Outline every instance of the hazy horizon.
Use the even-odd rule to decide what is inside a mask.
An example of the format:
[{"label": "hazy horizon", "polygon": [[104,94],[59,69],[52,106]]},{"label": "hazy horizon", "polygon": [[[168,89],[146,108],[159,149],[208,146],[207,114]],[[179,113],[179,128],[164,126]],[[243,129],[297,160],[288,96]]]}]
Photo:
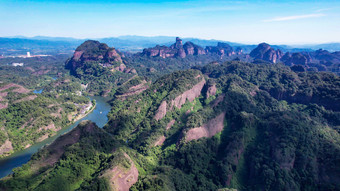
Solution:
[{"label": "hazy horizon", "polygon": [[247,43],[245,42],[229,41],[218,39],[207,39],[194,37],[190,37],[170,36],[151,36],[131,35],[111,36],[96,38],[87,37],[85,38],[79,38],[67,36],[47,36],[41,35],[31,36],[17,35],[15,36],[0,36],[0,38],[20,38],[29,39],[36,38],[40,37],[45,38],[43,37],[50,38],[68,38],[76,40],[98,40],[108,38],[112,38],[131,37],[144,37],[148,38],[167,37],[173,37],[173,40],[168,41],[170,42],[174,41],[176,37],[178,37],[184,39],[188,38],[189,39],[194,39],[211,41],[215,41],[226,42],[242,44],[247,45],[257,45],[261,43],[267,43],[271,45],[286,45],[296,47],[311,46],[315,45],[328,44],[340,44],[340,41],[327,42],[315,43],[270,43],[263,41],[264,42],[254,43],[250,43],[252,42]]},{"label": "hazy horizon", "polygon": [[274,1],[207,1],[203,0],[189,1],[135,1],[131,0],[125,1],[63,0],[44,1],[40,0],[11,0],[0,3],[0,15],[4,18],[2,22],[4,27],[0,32],[0,37],[23,36],[32,37],[37,36],[60,37],[68,37],[80,39],[93,39],[124,36],[144,36],[148,37],[161,36],[178,36],[182,38],[192,38],[221,40],[246,44],[257,44],[263,42],[274,44],[301,45],[331,43],[340,42],[340,2],[329,0],[321,2],[313,1],[295,1],[287,0],[278,2]]}]

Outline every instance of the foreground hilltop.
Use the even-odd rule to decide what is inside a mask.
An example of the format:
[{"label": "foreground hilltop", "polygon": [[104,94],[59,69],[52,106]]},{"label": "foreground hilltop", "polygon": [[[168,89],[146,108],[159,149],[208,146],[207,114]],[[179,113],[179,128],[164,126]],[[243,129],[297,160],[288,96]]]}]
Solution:
[{"label": "foreground hilltop", "polygon": [[[340,95],[339,76],[329,73],[294,72],[288,66],[269,64],[254,64],[234,61],[221,64],[213,63],[193,69],[174,72],[159,78],[147,86],[145,90],[124,98],[113,100],[108,124],[101,130],[90,123],[85,123],[35,155],[29,163],[23,167],[15,170],[13,175],[0,181],[0,187],[12,190],[45,190],[63,186],[63,190],[217,190],[235,189],[240,190],[339,190],[339,157]],[[62,141],[68,143],[61,148],[57,147]],[[132,82],[125,90],[134,86]]]}]

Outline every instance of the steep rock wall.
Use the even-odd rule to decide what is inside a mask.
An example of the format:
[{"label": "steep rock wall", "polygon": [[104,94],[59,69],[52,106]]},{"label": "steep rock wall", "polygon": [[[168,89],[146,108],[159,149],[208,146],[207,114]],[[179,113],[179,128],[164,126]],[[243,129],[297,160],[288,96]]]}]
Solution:
[{"label": "steep rock wall", "polygon": [[224,127],[224,123],[225,113],[221,113],[221,114],[217,116],[218,117],[212,119],[205,124],[203,126],[191,129],[187,132],[185,138],[186,142],[188,142],[192,140],[196,140],[200,138],[205,137],[209,138],[222,131]]}]

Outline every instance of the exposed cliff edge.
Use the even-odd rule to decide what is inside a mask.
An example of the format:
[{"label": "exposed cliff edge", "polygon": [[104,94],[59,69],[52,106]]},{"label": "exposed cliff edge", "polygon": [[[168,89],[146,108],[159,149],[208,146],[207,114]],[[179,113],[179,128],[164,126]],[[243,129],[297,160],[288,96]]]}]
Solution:
[{"label": "exposed cliff edge", "polygon": [[209,138],[222,131],[224,127],[224,123],[225,113],[221,113],[216,117],[212,119],[202,126],[200,127],[198,127],[188,130],[185,136],[185,141],[190,142],[188,141],[195,140],[205,137]]},{"label": "exposed cliff edge", "polygon": [[283,55],[283,53],[280,49],[276,50],[273,49],[270,45],[265,43],[260,43],[255,49],[250,52],[250,56],[254,58],[255,59],[259,59],[267,61],[274,63],[277,63]]},{"label": "exposed cliff edge", "polygon": [[210,53],[219,55],[221,58],[225,56],[227,56],[229,57],[233,55],[238,55],[242,54],[242,49],[238,48],[235,51],[233,47],[226,43],[224,43],[218,42],[217,46],[207,46],[205,49],[206,53]]},{"label": "exposed cliff edge", "polygon": [[124,156],[118,156],[119,160],[119,162],[122,162],[129,163],[124,165],[124,167],[119,163],[114,165],[108,169],[104,171],[101,177],[104,177],[109,180],[110,190],[117,191],[129,191],[130,187],[137,182],[139,173],[134,163],[128,155],[124,152],[122,155]]},{"label": "exposed cliff edge", "polygon": [[127,68],[123,63],[122,59],[124,56],[123,54],[114,48],[110,47],[104,43],[101,43],[97,41],[91,40],[87,40],[78,47],[75,51],[72,58],[67,61],[65,67],[71,71],[74,74],[78,68],[82,68],[86,62],[95,62],[102,66],[102,67],[109,68],[113,71],[118,71],[126,73],[136,73],[136,71],[132,69]]},{"label": "exposed cliff edge", "polygon": [[177,57],[184,58],[188,55],[200,55],[205,54],[205,50],[201,47],[191,42],[186,42],[183,46],[182,41],[179,37],[176,37],[176,42],[172,45],[170,47],[164,46],[159,46],[159,45],[153,48],[147,48],[143,50],[142,55],[145,55],[151,57],[156,57],[169,58]]},{"label": "exposed cliff edge", "polygon": [[81,137],[86,135],[89,134],[94,134],[99,132],[100,130],[98,126],[94,123],[90,121],[82,121],[79,125],[70,132],[57,138],[54,142],[42,150],[42,152],[51,154],[47,155],[40,160],[35,163],[41,167],[48,166],[54,164],[58,161],[65,151],[66,147],[68,147],[78,142]]},{"label": "exposed cliff edge", "polygon": [[123,92],[116,95],[117,98],[121,100],[124,100],[131,96],[139,94],[148,89],[150,85],[151,84],[146,81],[147,80],[144,80],[140,81],[140,83],[132,86],[129,86],[127,90]]},{"label": "exposed cliff edge", "polygon": [[218,41],[217,46],[208,46],[204,48],[189,41],[183,44],[181,39],[178,37],[176,37],[176,42],[170,46],[160,46],[158,45],[152,48],[145,48],[142,53],[141,55],[144,55],[150,57],[174,58],[178,57],[180,58],[184,58],[190,55],[196,55],[217,54],[221,58],[225,57],[229,57],[233,55],[239,55],[243,53],[241,48],[234,49],[233,47],[226,43],[219,42]]},{"label": "exposed cliff edge", "polygon": [[181,107],[186,101],[187,99],[190,102],[195,101],[193,100],[201,95],[201,92],[206,82],[204,78],[201,81],[190,89],[184,92],[180,95],[175,98],[175,99],[171,101],[171,108],[175,106],[176,107],[180,109]]},{"label": "exposed cliff edge", "polygon": [[165,101],[163,101],[160,105],[157,111],[156,112],[155,117],[154,115],[154,119],[158,121],[159,120],[163,118],[163,116],[164,118],[167,112],[167,102]]},{"label": "exposed cliff edge", "polygon": [[180,109],[183,104],[188,100],[190,102],[195,101],[193,100],[201,95],[201,92],[206,82],[204,78],[202,78],[202,80],[190,89],[184,92],[179,95],[174,99],[170,101],[170,106],[167,106],[167,102],[165,101],[163,101],[156,112],[155,117],[154,117],[157,121],[161,119],[166,116],[167,111],[167,107],[170,107],[168,108],[173,109],[173,107],[176,107]]}]

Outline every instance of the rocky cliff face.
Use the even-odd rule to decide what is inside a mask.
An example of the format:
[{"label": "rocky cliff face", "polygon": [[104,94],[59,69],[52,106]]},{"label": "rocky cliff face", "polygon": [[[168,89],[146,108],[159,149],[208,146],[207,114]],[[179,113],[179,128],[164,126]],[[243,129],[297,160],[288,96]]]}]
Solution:
[{"label": "rocky cliff face", "polygon": [[293,71],[299,72],[306,71],[328,71],[336,73],[339,75],[340,71],[338,66],[340,62],[340,56],[339,52],[335,52],[331,53],[325,50],[320,49],[313,52],[302,52],[290,53],[288,52],[282,56],[281,60],[285,65],[290,66],[291,66]]},{"label": "rocky cliff face", "polygon": [[225,57],[229,57],[233,55],[240,55],[242,54],[242,50],[239,46],[235,51],[234,48],[228,44],[226,43],[218,42],[217,46],[207,46],[206,48],[202,48],[202,47],[191,42],[186,42],[183,46],[182,40],[178,37],[176,37],[176,42],[170,46],[169,47],[165,46],[161,46],[157,45],[156,47],[144,49],[141,55],[144,55],[150,57],[174,58],[184,58],[188,56],[189,55],[218,55],[222,58]]},{"label": "rocky cliff face", "polygon": [[270,45],[265,43],[260,43],[255,49],[250,52],[250,56],[254,58],[255,59],[259,59],[267,61],[274,63],[278,63],[277,62],[283,55],[282,51],[280,50],[274,50]]},{"label": "rocky cliff face", "polygon": [[207,46],[205,50],[206,50],[206,53],[214,54],[218,54],[221,58],[225,56],[239,55],[242,54],[242,49],[238,48],[235,51],[229,44],[225,43],[218,42],[217,46]]},{"label": "rocky cliff face", "polygon": [[281,59],[281,60],[284,64],[289,66],[298,65],[302,65],[306,66],[310,61],[310,58],[309,58],[303,54],[301,53],[296,53],[290,54],[288,51]]},{"label": "rocky cliff face", "polygon": [[125,168],[121,165],[117,165],[106,170],[100,177],[104,177],[109,180],[107,181],[109,182],[110,190],[125,191],[129,191],[130,187],[137,182],[139,173],[134,163],[129,156],[125,153],[123,153],[123,157],[125,157],[121,160],[127,160],[130,166],[129,168]]},{"label": "rocky cliff face", "polygon": [[320,49],[319,50],[315,50],[317,51],[311,53],[311,57],[312,55],[315,59],[320,60],[327,62],[334,62],[332,63],[336,62],[339,63],[340,61],[340,52],[338,51],[339,52],[330,53],[329,51]]},{"label": "rocky cliff face", "polygon": [[145,55],[151,57],[156,57],[169,58],[177,57],[184,58],[188,55],[198,55],[205,54],[205,52],[203,48],[195,44],[190,42],[186,42],[183,46],[182,41],[179,37],[176,37],[176,42],[172,45],[170,47],[164,46],[157,46],[153,48],[148,48],[143,50],[142,55]]},{"label": "rocky cliff face", "polygon": [[165,101],[163,101],[159,107],[155,115],[154,119],[158,121],[159,120],[163,118],[163,116],[164,118],[167,112],[167,102]]},{"label": "rocky cliff face", "polygon": [[201,47],[191,42],[186,42],[183,47],[185,51],[186,55],[200,55],[205,54],[205,50]]},{"label": "rocky cliff face", "polygon": [[207,88],[206,97],[209,98],[210,96],[214,96],[216,93],[217,92],[216,83],[213,83],[209,84]]},{"label": "rocky cliff face", "polygon": [[66,68],[70,69],[72,73],[73,72],[78,68],[82,67],[86,62],[97,62],[103,67],[113,67],[113,65],[115,65],[119,64],[117,68],[117,66],[113,68],[115,71],[119,71],[127,73],[132,73],[131,69],[128,70],[123,63],[122,57],[124,57],[124,55],[114,48],[109,48],[106,44],[98,42],[98,41],[91,40],[87,40],[76,49],[72,58],[66,62]]},{"label": "rocky cliff face", "polygon": [[167,112],[167,108],[171,109],[170,110],[174,108],[172,107],[176,107],[180,109],[184,103],[188,100],[190,102],[194,101],[195,98],[199,97],[204,86],[206,81],[205,81],[204,77],[200,82],[195,85],[190,89],[184,92],[179,95],[174,99],[170,101],[170,105],[169,107],[166,101],[163,101],[156,112],[155,116],[154,117],[157,121],[161,119],[165,116]]},{"label": "rocky cliff face", "polygon": [[175,98],[175,99],[171,101],[171,109],[174,106],[178,108],[182,108],[181,107],[186,101],[187,99],[190,102],[194,101],[195,98],[200,96],[201,94],[202,89],[206,82],[204,78],[203,77],[202,81],[201,81],[190,89],[184,92],[180,95]]},{"label": "rocky cliff face", "polygon": [[202,126],[191,129],[186,133],[185,140],[186,141],[196,140],[200,138],[205,137],[209,138],[222,131],[224,127],[224,121],[225,113],[221,113],[221,114],[216,117],[217,118],[212,119]]},{"label": "rocky cliff face", "polygon": [[127,98],[132,96],[135,95],[139,94],[149,88],[149,83],[147,81],[143,80],[142,82],[137,85],[129,87],[129,89],[122,94],[118,95],[116,95],[117,99],[119,99],[123,101],[127,99]]}]

